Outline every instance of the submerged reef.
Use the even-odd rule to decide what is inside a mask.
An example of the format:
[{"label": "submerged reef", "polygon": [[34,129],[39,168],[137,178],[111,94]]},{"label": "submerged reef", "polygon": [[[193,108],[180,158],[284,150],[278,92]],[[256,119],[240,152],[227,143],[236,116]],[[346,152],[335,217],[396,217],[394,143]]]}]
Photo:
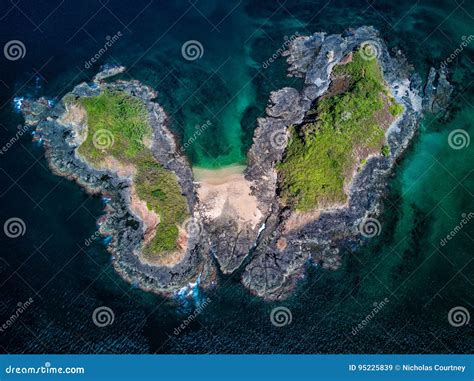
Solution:
[{"label": "submerged reef", "polygon": [[107,66],[89,83],[81,83],[54,105],[44,99],[23,101],[21,107],[27,125],[36,125],[35,138],[44,142],[49,165],[56,174],[73,179],[89,192],[109,199],[100,222],[100,233],[111,237],[108,249],[112,253],[114,268],[126,279],[144,289],[171,296],[191,287],[211,287],[217,283],[217,272],[241,274],[242,284],[255,294],[267,300],[286,298],[304,275],[306,265],[319,265],[327,269],[337,269],[344,253],[356,250],[380,229],[379,217],[383,209],[382,197],[386,191],[388,178],[413,137],[424,112],[441,112],[447,107],[452,88],[447,79],[446,69],[431,69],[425,88],[400,51],[390,53],[374,27],[362,27],[338,34],[317,33],[292,39],[285,54],[289,64],[288,75],[304,78],[303,89],[287,87],[271,93],[265,117],[258,120],[244,173],[233,173],[227,182],[199,181],[169,128],[165,110],[156,102],[157,91],[137,81],[109,80],[126,68],[118,66]]}]

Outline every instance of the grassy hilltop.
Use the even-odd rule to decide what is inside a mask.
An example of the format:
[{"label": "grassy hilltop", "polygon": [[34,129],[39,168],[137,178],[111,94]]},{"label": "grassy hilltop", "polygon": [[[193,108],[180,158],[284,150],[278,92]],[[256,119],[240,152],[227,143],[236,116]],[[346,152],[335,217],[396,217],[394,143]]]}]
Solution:
[{"label": "grassy hilltop", "polygon": [[139,99],[118,91],[106,91],[98,96],[80,98],[79,102],[86,109],[88,130],[87,138],[78,149],[79,153],[92,163],[98,165],[106,159],[111,157],[124,166],[133,166],[136,171],[134,182],[139,198],[145,201],[149,210],[153,210],[160,218],[155,237],[145,249],[146,252],[157,254],[173,251],[176,247],[176,243],[178,236],[178,227],[186,218],[188,214],[186,199],[182,194],[175,174],[165,169],[156,161],[151,152],[144,143],[152,138],[152,131],[148,118],[148,113],[143,102]]},{"label": "grassy hilltop", "polygon": [[309,111],[301,125],[291,127],[289,143],[283,160],[277,167],[280,181],[281,199],[286,203],[301,211],[307,211],[346,201],[347,197],[344,191],[344,185],[351,179],[353,171],[363,164],[368,155],[378,153],[386,155],[389,153],[384,138],[385,131],[395,118],[403,111],[403,107],[395,102],[384,82],[379,64],[375,58],[367,59],[360,51],[356,51],[347,63],[338,65],[333,69],[331,86],[326,94],[317,100],[313,109]]}]

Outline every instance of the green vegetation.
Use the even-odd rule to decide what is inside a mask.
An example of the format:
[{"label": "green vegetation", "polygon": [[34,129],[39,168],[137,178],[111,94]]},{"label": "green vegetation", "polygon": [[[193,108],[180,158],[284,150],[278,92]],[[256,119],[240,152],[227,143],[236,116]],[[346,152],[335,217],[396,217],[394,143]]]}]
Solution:
[{"label": "green vegetation", "polygon": [[130,96],[122,92],[114,92],[107,91],[95,97],[81,98],[80,102],[86,108],[88,123],[88,136],[86,140],[79,148],[79,153],[85,155],[88,159],[94,161],[104,159],[104,151],[118,159],[128,160],[141,151],[144,147],[143,142],[144,138],[150,138],[152,132],[147,119],[147,112],[143,103],[138,99]]},{"label": "green vegetation", "polygon": [[149,124],[147,111],[143,102],[122,92],[114,92],[106,91],[98,96],[79,99],[87,114],[88,132],[87,138],[78,149],[79,153],[92,163],[99,164],[108,157],[112,157],[125,166],[132,166],[137,170],[134,181],[139,198],[147,203],[148,208],[156,212],[160,218],[155,237],[145,249],[146,253],[163,254],[175,249],[178,236],[178,227],[185,219],[188,213],[186,200],[182,193],[175,174],[162,167],[154,158],[150,150],[145,146],[144,141],[151,138],[152,130]]},{"label": "green vegetation", "polygon": [[135,181],[137,192],[140,198],[146,201],[148,208],[157,212],[160,217],[160,223],[158,224],[155,238],[148,244],[147,251],[151,253],[171,251],[176,248],[176,242],[178,235],[178,225],[184,222],[188,215],[186,200],[181,193],[175,174],[166,170],[156,162],[156,160],[149,154],[141,158],[138,164],[138,172]]},{"label": "green vegetation", "polygon": [[281,196],[283,201],[302,211],[307,211],[330,204],[346,201],[347,196],[344,192],[344,184],[351,176],[355,163],[361,159],[356,156],[361,153],[379,152],[384,142],[385,129],[403,109],[391,96],[384,83],[380,68],[377,60],[365,60],[359,51],[354,53],[352,61],[344,65],[337,65],[333,71],[333,80],[345,84],[343,90],[319,99],[314,109],[309,112],[307,116],[315,116],[315,120],[290,129],[291,137],[283,160],[277,167],[280,177]]},{"label": "green vegetation", "polygon": [[387,145],[383,145],[381,150],[381,154],[386,157],[390,155],[390,147]]},{"label": "green vegetation", "polygon": [[389,110],[392,116],[396,117],[402,113],[404,109],[402,105],[398,103],[395,102],[389,106]]}]

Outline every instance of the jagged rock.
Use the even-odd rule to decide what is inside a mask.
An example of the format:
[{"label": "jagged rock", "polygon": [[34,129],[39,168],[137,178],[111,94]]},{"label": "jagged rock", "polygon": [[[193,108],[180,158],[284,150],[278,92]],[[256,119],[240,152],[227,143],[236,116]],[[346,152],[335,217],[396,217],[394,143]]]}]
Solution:
[{"label": "jagged rock", "polygon": [[105,79],[119,74],[125,71],[126,67],[125,66],[109,64],[107,64],[102,66],[100,72],[94,76],[93,81],[95,82],[99,82]]},{"label": "jagged rock", "polygon": [[[140,255],[144,234],[143,222],[130,210],[130,195],[131,179],[121,176],[109,170],[95,170],[75,153],[79,143],[74,137],[77,126],[61,122],[66,110],[64,102],[59,102],[51,109],[42,98],[35,102],[23,102],[22,111],[29,123],[37,124],[35,138],[44,142],[48,162],[53,171],[59,175],[75,180],[89,192],[101,194],[109,199],[105,217],[101,217],[101,231],[113,237],[108,247],[113,256],[114,267],[124,278],[145,289],[167,294],[172,294],[197,279],[203,273],[203,284],[213,281],[215,271],[208,256],[208,243],[204,233],[197,239],[188,240],[188,249],[182,261],[171,267],[152,264],[144,261]],[[83,83],[75,87],[66,97],[96,96],[105,90],[120,90],[142,99],[149,112],[149,118],[153,131],[153,138],[152,152],[159,163],[176,174],[183,193],[186,197],[192,214],[196,200],[191,170],[186,159],[178,153],[174,137],[166,126],[167,118],[163,109],[157,104],[151,101],[157,95],[155,91],[137,81],[118,81],[110,84]],[[104,78],[111,75],[109,67],[104,75],[100,74],[96,77]]]},{"label": "jagged rock", "polygon": [[[293,39],[284,54],[289,64],[288,75],[305,78],[302,90],[287,87],[271,93],[266,117],[258,119],[252,145],[248,153],[248,165],[244,175],[256,200],[260,214],[258,224],[236,221],[236,214],[230,206],[223,209],[227,212],[211,220],[202,211],[191,169],[167,126],[166,112],[154,101],[157,92],[137,81],[120,81],[105,83],[102,79],[122,71],[121,67],[107,68],[96,76],[94,82],[77,85],[69,95],[77,97],[98,95],[105,89],[122,90],[145,101],[153,131],[152,152],[158,162],[165,168],[175,173],[192,215],[200,229],[200,234],[190,237],[187,251],[181,262],[171,267],[154,265],[141,261],[140,250],[144,235],[143,223],[130,210],[130,180],[110,171],[93,169],[77,156],[75,150],[79,142],[74,127],[58,121],[65,112],[64,104],[60,102],[53,107],[43,99],[33,102],[24,101],[22,109],[27,124],[37,124],[36,137],[44,142],[50,167],[57,173],[75,180],[90,192],[103,194],[111,199],[106,208],[106,218],[102,218],[101,231],[114,236],[109,248],[113,255],[115,268],[126,279],[144,288],[169,295],[199,279],[204,287],[214,283],[216,270],[215,263],[223,273],[232,273],[243,268],[242,283],[252,292],[266,299],[281,299],[287,297],[305,273],[305,267],[312,263],[331,270],[338,268],[343,253],[357,249],[363,243],[358,226],[367,218],[380,215],[388,176],[414,135],[423,110],[437,112],[447,107],[452,88],[443,69],[437,73],[433,68],[430,73],[423,98],[420,76],[410,74],[413,70],[399,50],[391,57],[376,30],[371,27],[359,27],[334,36],[321,33]],[[289,138],[288,127],[302,122],[317,98],[325,94],[331,84],[331,71],[336,64],[349,62],[355,49],[366,42],[373,45],[386,82],[397,101],[404,106],[404,113],[388,130],[387,139],[391,155],[371,157],[351,182],[347,205],[321,211],[295,228],[287,229],[286,222],[293,217],[293,211],[280,205],[278,194],[278,177],[275,165],[282,160]]]},{"label": "jagged rock", "polygon": [[[290,75],[305,77],[305,87],[300,91],[300,100],[294,90],[284,92],[281,96],[290,96],[291,100],[267,109],[268,118],[260,119],[255,133],[254,144],[249,153],[249,166],[247,173],[256,179],[265,174],[272,173],[275,163],[281,159],[282,146],[265,151],[265,159],[258,159],[257,151],[261,152],[261,146],[268,150],[269,144],[260,140],[270,140],[268,131],[285,128],[294,123],[300,122],[315,100],[326,92],[330,84],[330,76],[333,66],[340,62],[347,63],[355,47],[368,42],[373,45],[385,79],[395,97],[405,108],[403,115],[389,129],[387,138],[391,154],[387,157],[380,156],[369,159],[360,172],[354,177],[350,189],[348,204],[344,207],[321,211],[318,217],[295,230],[285,231],[285,223],[291,214],[274,201],[264,230],[253,254],[252,260],[248,263],[242,276],[242,283],[254,293],[266,299],[274,300],[286,297],[304,274],[306,262],[319,264],[325,269],[339,268],[342,252],[356,250],[362,243],[359,226],[366,217],[379,215],[382,208],[381,199],[386,190],[387,179],[395,162],[401,155],[414,135],[421,116],[422,93],[419,77],[411,76],[412,69],[400,51],[391,58],[384,43],[380,38],[376,30],[370,27],[362,27],[344,34],[328,36],[319,33],[297,39],[290,45],[287,52]],[[270,202],[272,193],[277,194],[277,180],[275,175],[273,181],[258,186],[255,193],[265,202]],[[278,91],[270,96],[270,101],[274,103],[280,99]],[[291,119],[283,110],[292,103]],[[440,97],[436,104],[446,106],[446,98]],[[444,81],[445,76],[440,76],[444,88],[449,88]]]},{"label": "jagged rock", "polygon": [[425,96],[423,104],[425,111],[433,113],[437,113],[443,111],[448,107],[450,98],[454,87],[447,81],[447,68],[442,66],[438,71],[433,66],[430,70],[425,88]]}]

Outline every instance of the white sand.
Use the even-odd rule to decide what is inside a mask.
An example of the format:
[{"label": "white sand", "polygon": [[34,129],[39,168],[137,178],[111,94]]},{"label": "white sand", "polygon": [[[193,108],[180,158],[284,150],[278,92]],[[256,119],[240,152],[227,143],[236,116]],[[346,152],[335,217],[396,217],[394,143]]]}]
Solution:
[{"label": "white sand", "polygon": [[243,172],[246,166],[238,166],[236,165],[214,170],[199,168],[193,168],[196,181],[199,183],[198,194],[201,212],[208,218],[212,220],[227,213],[231,213],[238,222],[241,227],[250,225],[253,230],[260,222],[262,214],[258,208],[255,196],[251,195],[251,183],[245,179]]}]

